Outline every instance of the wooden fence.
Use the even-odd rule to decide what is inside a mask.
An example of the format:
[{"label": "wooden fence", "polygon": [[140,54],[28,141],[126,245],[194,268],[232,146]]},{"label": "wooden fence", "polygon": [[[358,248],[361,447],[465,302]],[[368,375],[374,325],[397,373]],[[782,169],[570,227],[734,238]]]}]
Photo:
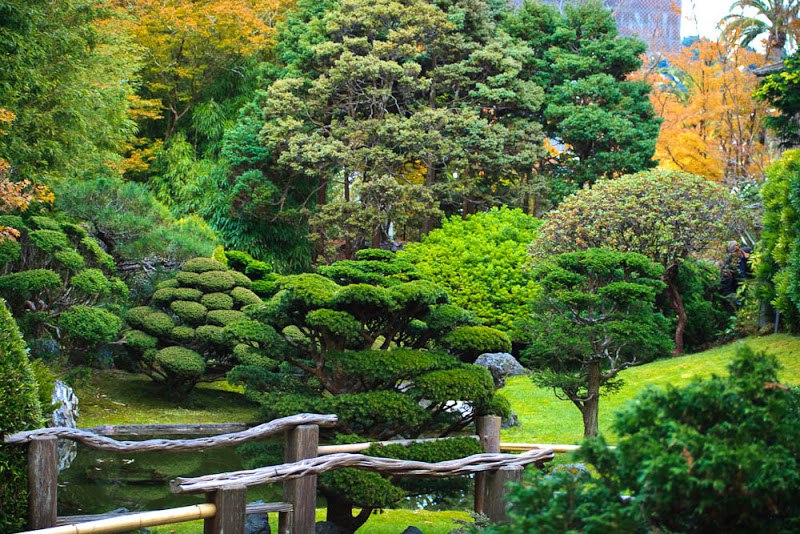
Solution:
[{"label": "wooden fence", "polygon": [[[429,463],[372,457],[350,452],[354,445],[319,446],[319,428],[334,426],[337,420],[335,415],[299,414],[228,434],[192,439],[152,439],[141,441],[118,441],[103,435],[139,435],[147,429],[117,430],[113,427],[89,429],[52,428],[18,433],[5,438],[6,443],[28,443],[29,505],[29,528],[43,534],[114,533],[138,528],[204,519],[204,533],[240,534],[244,532],[245,514],[275,512],[279,514],[279,532],[303,534],[314,532],[317,476],[324,472],[345,467],[353,467],[395,476],[442,477],[476,474],[475,509],[496,521],[506,519],[504,494],[506,483],[520,480],[523,467],[532,463],[540,466],[553,458],[553,449],[532,448],[518,455],[500,454],[500,418],[495,416],[480,417],[477,422],[477,436],[485,453],[447,462]],[[284,464],[256,469],[172,480],[171,487],[174,493],[205,493],[205,504],[156,511],[113,515],[57,517],[57,438],[70,439],[96,449],[114,452],[191,451],[239,444],[281,433],[285,434]],[[284,502],[247,505],[247,487],[266,483],[284,483]],[[408,443],[421,440],[396,440],[388,443]],[[355,444],[362,450],[370,444]]]}]

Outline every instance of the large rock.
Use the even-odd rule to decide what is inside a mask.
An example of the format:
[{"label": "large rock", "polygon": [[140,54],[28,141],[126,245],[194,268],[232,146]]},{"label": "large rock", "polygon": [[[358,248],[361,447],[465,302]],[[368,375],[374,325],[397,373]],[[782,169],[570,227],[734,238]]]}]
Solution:
[{"label": "large rock", "polygon": [[[72,388],[60,380],[56,380],[51,399],[53,404],[58,406],[51,415],[51,419],[47,426],[76,428],[79,411],[78,407],[79,401]],[[77,455],[77,444],[71,440],[58,440],[59,472],[69,468]]]},{"label": "large rock", "polygon": [[495,388],[498,389],[505,386],[505,381],[508,377],[524,375],[526,371],[512,355],[507,353],[486,353],[479,356],[474,363],[487,368],[493,377]]}]

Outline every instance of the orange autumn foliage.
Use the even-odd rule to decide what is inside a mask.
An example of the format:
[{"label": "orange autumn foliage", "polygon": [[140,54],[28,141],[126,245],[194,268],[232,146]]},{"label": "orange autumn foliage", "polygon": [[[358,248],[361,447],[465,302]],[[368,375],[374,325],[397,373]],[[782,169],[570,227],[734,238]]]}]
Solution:
[{"label": "orange autumn foliage", "polygon": [[703,39],[669,57],[669,67],[662,69],[650,68],[637,74],[654,86],[650,98],[657,113],[663,119],[655,155],[662,169],[683,171],[732,184],[755,180],[760,181],[769,158],[769,151],[765,144],[763,119],[769,112],[767,105],[751,98],[760,81],[750,70],[750,66],[762,63],[762,56],[726,41],[715,42]]}]

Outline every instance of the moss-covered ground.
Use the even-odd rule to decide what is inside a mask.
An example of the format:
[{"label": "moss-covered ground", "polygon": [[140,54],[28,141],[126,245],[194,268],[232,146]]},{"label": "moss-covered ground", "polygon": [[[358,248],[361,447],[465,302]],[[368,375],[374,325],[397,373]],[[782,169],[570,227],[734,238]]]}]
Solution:
[{"label": "moss-covered ground", "polygon": [[[695,377],[727,374],[727,366],[739,346],[746,343],[756,350],[774,353],[784,367],[780,377],[783,382],[790,384],[800,384],[800,337],[780,334],[762,337],[751,337],[706,351],[676,358],[665,359],[625,370],[619,375],[625,382],[621,390],[600,400],[600,432],[613,442],[615,437],[611,427],[614,411],[633,398],[641,390],[648,387],[682,386]],[[512,408],[519,417],[522,426],[502,431],[501,440],[507,442],[569,444],[579,443],[582,439],[583,429],[580,413],[572,403],[557,399],[551,389],[536,388],[528,377],[515,377],[507,381],[507,386],[500,392],[510,401]]]}]

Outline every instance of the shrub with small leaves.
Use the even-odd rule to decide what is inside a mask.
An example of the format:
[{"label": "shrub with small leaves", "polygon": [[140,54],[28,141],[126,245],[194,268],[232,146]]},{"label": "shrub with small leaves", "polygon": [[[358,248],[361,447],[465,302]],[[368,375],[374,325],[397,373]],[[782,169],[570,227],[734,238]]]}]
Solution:
[{"label": "shrub with small leaves", "polygon": [[[156,339],[155,347],[127,343],[126,347],[134,361],[138,361],[141,369],[155,380],[163,383],[166,393],[186,393],[199,380],[212,380],[224,377],[237,360],[233,347],[243,343],[249,346],[254,353],[261,352],[268,343],[261,331],[241,330],[234,336],[228,330],[228,326],[248,322],[247,316],[242,310],[244,306],[262,304],[261,299],[247,288],[251,280],[242,273],[231,270],[222,262],[212,258],[195,258],[187,261],[182,269],[174,278],[161,282],[151,297],[150,306],[133,308],[127,313],[127,323],[133,330],[141,330]],[[200,356],[203,362],[203,372],[178,374],[173,366],[169,368],[155,355],[169,347],[180,347]],[[173,381],[179,381],[179,387],[171,392]]]}]

